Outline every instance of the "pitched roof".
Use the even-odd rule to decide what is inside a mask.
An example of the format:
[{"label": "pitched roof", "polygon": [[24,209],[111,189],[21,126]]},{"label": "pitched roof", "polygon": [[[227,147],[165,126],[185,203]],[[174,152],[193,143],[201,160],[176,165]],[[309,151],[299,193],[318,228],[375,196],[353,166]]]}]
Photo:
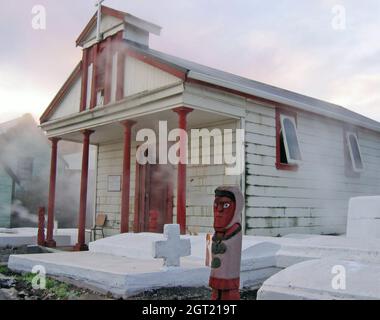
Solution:
[{"label": "pitched roof", "polygon": [[[132,15],[123,11],[118,10],[102,5],[101,10],[102,15],[107,15],[112,16],[123,21],[154,34],[158,35],[160,33],[161,27]],[[76,45],[79,46],[84,43],[83,42],[89,35],[96,26],[97,20],[97,12],[92,17],[79,36],[76,41]]]},{"label": "pitched roof", "polygon": [[380,132],[380,123],[374,120],[347,109],[341,106],[277,87],[242,77],[226,72],[212,68],[158,51],[131,43],[127,45],[144,55],[147,55],[171,66],[187,72],[187,80],[191,79],[215,86],[228,89],[238,94],[241,93],[249,96],[261,98],[270,101],[318,114],[338,120],[349,123]]},{"label": "pitched roof", "polygon": [[48,118],[62,100],[67,92],[71,87],[73,83],[77,80],[79,76],[81,76],[82,61],[77,64],[75,68],[72,72],[69,77],[58,92],[52,101],[44,112],[40,118],[40,122],[42,123],[48,120]]}]

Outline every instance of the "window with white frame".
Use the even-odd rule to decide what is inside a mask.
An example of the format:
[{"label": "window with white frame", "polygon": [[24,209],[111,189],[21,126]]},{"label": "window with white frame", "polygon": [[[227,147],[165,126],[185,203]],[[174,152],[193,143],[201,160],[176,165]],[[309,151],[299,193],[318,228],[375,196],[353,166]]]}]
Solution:
[{"label": "window with white frame", "polygon": [[364,165],[362,156],[358,140],[357,134],[354,132],[346,132],[346,140],[352,165],[352,168],[354,172],[359,173],[364,171]]},{"label": "window with white frame", "polygon": [[280,132],[280,141],[281,145],[280,147],[282,152],[281,157],[281,163],[286,164],[299,164],[302,160],[302,156],[297,132],[297,128],[295,118],[291,116],[284,114],[280,114],[280,123],[281,127]]}]

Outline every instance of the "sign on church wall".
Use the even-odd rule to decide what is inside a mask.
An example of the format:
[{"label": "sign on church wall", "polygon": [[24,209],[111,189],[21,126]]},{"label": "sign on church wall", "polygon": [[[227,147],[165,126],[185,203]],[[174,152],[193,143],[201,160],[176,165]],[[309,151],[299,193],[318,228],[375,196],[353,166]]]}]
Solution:
[{"label": "sign on church wall", "polygon": [[114,175],[110,176],[108,176],[108,192],[120,192],[121,190],[121,176],[119,175],[116,176]]}]

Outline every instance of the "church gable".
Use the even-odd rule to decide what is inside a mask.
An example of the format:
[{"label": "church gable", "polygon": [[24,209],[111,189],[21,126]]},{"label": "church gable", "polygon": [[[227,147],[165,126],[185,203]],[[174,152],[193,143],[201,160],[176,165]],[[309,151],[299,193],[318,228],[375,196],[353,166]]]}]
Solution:
[{"label": "church gable", "polygon": [[[118,32],[123,30],[124,28],[124,23],[122,19],[112,16],[108,15],[104,15],[102,18],[100,25],[100,33],[105,37],[116,34]],[[95,23],[87,34],[81,39],[80,38],[80,43],[83,43],[83,47],[89,47],[94,44],[96,43],[96,23]]]},{"label": "church gable", "polygon": [[81,77],[78,77],[72,84],[72,85],[68,90],[60,102],[56,107],[56,108],[51,115],[49,120],[54,120],[60,118],[79,112],[80,101],[81,95]]},{"label": "church gable", "polygon": [[127,56],[125,63],[125,75],[124,92],[125,96],[130,96],[139,93],[156,89],[170,85],[182,80],[171,74],[161,70],[151,65],[141,61],[131,56]]}]

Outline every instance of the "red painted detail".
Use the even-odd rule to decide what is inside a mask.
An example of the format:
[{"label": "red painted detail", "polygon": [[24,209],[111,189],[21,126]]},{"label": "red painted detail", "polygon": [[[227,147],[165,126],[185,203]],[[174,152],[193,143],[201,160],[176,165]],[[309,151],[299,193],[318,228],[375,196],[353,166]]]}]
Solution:
[{"label": "red painted detail", "polygon": [[285,107],[277,107],[276,110],[276,163],[276,167],[278,170],[297,171],[298,169],[298,165],[294,164],[289,164],[281,163],[281,124],[280,115],[283,114],[288,115],[294,117],[296,123],[297,125],[297,113],[290,109]]},{"label": "red painted detail", "polygon": [[142,165],[136,161],[135,194],[134,232],[136,233],[149,231],[150,212],[158,212],[157,226],[154,232],[163,232],[164,224],[173,224],[173,182],[171,178],[173,175],[174,169],[172,165],[149,164],[149,163]]},{"label": "red painted detail", "polygon": [[129,47],[126,50],[126,55],[137,59],[141,61],[159,69],[170,74],[183,80],[186,80],[187,74],[187,70],[183,70],[183,69],[178,67],[178,68],[172,66],[167,63],[159,61],[158,59],[141,53]]},{"label": "red painted detail", "polygon": [[120,233],[125,233],[129,232],[129,215],[130,193],[130,177],[131,155],[131,145],[132,127],[136,122],[128,120],[122,123],[124,126],[124,150],[123,165],[122,188],[121,211]]},{"label": "red painted detail", "polygon": [[112,73],[112,69],[113,49],[113,44],[112,37],[108,37],[106,41],[105,56],[105,67],[104,88],[104,105],[106,105],[110,102],[111,98],[111,91]]},{"label": "red painted detail", "polygon": [[58,138],[51,138],[52,147],[51,154],[50,180],[49,187],[48,210],[47,234],[46,241],[46,247],[55,247],[56,243],[53,238],[54,220],[55,199],[56,189],[57,162],[57,149],[58,143],[60,139]]},{"label": "red painted detail", "polygon": [[124,19],[125,16],[129,14],[128,13],[105,6],[102,5],[102,11],[101,9],[102,14],[112,16],[119,19]]},{"label": "red painted detail", "polygon": [[246,98],[273,105],[273,107],[274,107],[280,104],[274,102],[270,100],[259,97],[236,90],[217,85],[195,79],[187,78],[186,81],[187,83],[191,83],[200,85],[219,90],[236,95]]},{"label": "red painted detail", "polygon": [[93,66],[92,79],[91,92],[90,109],[92,109],[96,106],[97,90],[97,75],[98,63],[97,59],[98,55],[98,51],[99,47],[98,44],[95,44],[92,48],[92,60]]},{"label": "red painted detail", "polygon": [[124,86],[125,76],[124,72],[125,68],[125,54],[122,50],[118,52],[117,67],[117,80],[116,97],[116,101],[122,100],[124,97]]},{"label": "red painted detail", "polygon": [[41,207],[39,208],[38,217],[38,231],[37,242],[39,246],[45,246],[45,207]]},{"label": "red painted detail", "polygon": [[82,62],[79,62],[67,80],[49,105],[40,118],[40,122],[43,123],[47,121],[49,117],[52,113],[57,107],[64,97],[67,92],[78,78],[81,74],[82,66]]},{"label": "red painted detail", "polygon": [[[76,45],[79,46],[81,45],[82,41],[84,41],[95,27],[96,27],[97,21],[97,13],[95,13],[90,20],[83,30],[80,34],[76,41]],[[125,12],[121,11],[110,8],[102,5],[101,11],[103,15],[107,15],[112,16],[119,19],[124,20],[124,17],[128,14]]]},{"label": "red painted detail", "polygon": [[223,290],[230,290],[234,289],[239,288],[240,284],[240,278],[232,279],[222,279],[210,277],[209,281],[209,285],[211,288]]},{"label": "red painted detail", "polygon": [[212,291],[211,300],[233,300],[235,301],[240,300],[240,294],[239,290],[235,289],[236,290],[217,290],[213,289]]},{"label": "red painted detail", "polygon": [[87,130],[82,131],[83,135],[83,144],[82,167],[81,174],[80,197],[79,217],[78,226],[78,242],[75,247],[75,251],[84,251],[88,249],[85,240],[85,226],[86,220],[87,198],[88,176],[89,155],[90,135],[95,131]]},{"label": "red painted detail", "polygon": [[159,212],[155,210],[150,210],[149,215],[149,223],[148,232],[154,233],[158,232],[158,222]]},{"label": "red painted detail", "polygon": [[179,115],[179,129],[185,130],[180,133],[180,160],[178,166],[177,196],[177,222],[180,226],[181,234],[186,234],[186,178],[187,148],[188,146],[185,144],[186,140],[184,136],[183,136],[187,129],[187,115],[194,110],[186,107],[180,107],[172,110]]}]

